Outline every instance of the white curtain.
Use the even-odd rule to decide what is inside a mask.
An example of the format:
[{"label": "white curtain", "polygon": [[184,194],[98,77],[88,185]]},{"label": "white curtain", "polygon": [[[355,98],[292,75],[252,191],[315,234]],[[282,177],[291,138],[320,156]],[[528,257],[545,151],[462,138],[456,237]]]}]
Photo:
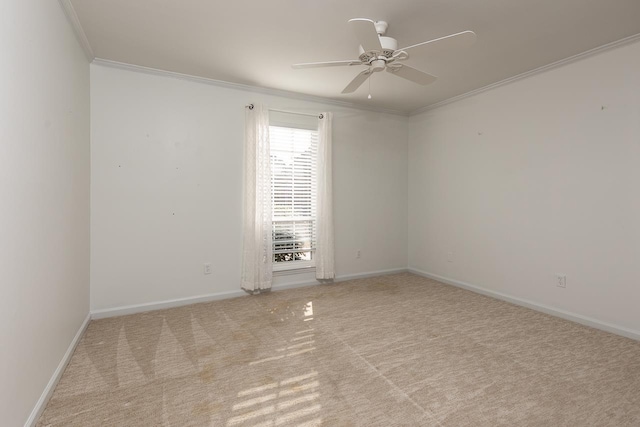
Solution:
[{"label": "white curtain", "polygon": [[269,110],[264,106],[256,104],[252,108],[247,106],[245,116],[244,171],[244,185],[243,250],[241,286],[245,290],[251,293],[258,293],[262,290],[270,290],[272,283],[272,222],[271,189],[270,153],[269,134]]},{"label": "white curtain", "polygon": [[322,113],[322,118],[319,119],[319,128],[317,171],[317,243],[315,263],[316,263],[316,278],[319,280],[326,280],[335,278],[334,259],[333,213],[332,198],[332,113]]}]

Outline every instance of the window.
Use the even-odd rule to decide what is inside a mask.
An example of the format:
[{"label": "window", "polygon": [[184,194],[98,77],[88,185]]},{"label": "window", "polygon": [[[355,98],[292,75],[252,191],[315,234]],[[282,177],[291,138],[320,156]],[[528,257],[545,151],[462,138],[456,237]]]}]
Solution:
[{"label": "window", "polygon": [[273,249],[273,271],[315,267],[316,229],[316,174],[318,135],[317,129],[312,129],[275,125],[270,126],[271,191],[272,199]]}]

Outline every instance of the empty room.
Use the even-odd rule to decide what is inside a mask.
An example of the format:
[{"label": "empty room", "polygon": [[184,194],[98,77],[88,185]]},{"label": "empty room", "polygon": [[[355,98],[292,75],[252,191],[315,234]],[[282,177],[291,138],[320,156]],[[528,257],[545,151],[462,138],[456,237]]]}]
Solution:
[{"label": "empty room", "polygon": [[1,427],[120,426],[312,427],[317,426],[640,426],[640,1],[494,0],[301,1],[285,0],[4,0],[0,1],[0,423]]}]

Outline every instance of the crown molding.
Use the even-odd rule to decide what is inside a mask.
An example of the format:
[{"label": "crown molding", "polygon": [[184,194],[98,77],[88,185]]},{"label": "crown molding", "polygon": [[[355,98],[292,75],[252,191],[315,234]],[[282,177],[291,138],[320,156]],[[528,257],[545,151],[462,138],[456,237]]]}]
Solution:
[{"label": "crown molding", "polygon": [[640,33],[634,35],[594,48],[566,58],[514,76],[462,94],[446,99],[442,101],[419,108],[409,113],[409,116],[414,116],[448,104],[456,102],[505,85],[555,69],[587,58],[640,40]]},{"label": "crown molding", "polygon": [[224,81],[159,69],[115,61],[100,58],[96,58],[91,62],[97,65],[160,76],[169,77],[203,84],[255,93],[283,97],[291,99],[313,102],[360,110],[396,115],[407,117],[409,114],[403,111],[382,108],[370,107],[355,103],[299,93],[295,92],[278,89],[268,88]]},{"label": "crown molding", "polygon": [[90,44],[74,8],[70,0],[59,0],[59,3],[63,9],[64,12],[71,25],[80,44],[89,62],[93,61],[95,57],[93,50]]}]

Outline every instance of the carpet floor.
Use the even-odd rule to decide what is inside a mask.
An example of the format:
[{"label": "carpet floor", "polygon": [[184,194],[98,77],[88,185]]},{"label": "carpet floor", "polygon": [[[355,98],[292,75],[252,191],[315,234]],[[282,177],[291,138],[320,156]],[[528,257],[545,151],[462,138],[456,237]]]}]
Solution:
[{"label": "carpet floor", "polygon": [[38,426],[356,426],[640,426],[640,343],[410,274],[405,273],[326,285],[320,285],[101,320],[91,322],[39,421]]}]

